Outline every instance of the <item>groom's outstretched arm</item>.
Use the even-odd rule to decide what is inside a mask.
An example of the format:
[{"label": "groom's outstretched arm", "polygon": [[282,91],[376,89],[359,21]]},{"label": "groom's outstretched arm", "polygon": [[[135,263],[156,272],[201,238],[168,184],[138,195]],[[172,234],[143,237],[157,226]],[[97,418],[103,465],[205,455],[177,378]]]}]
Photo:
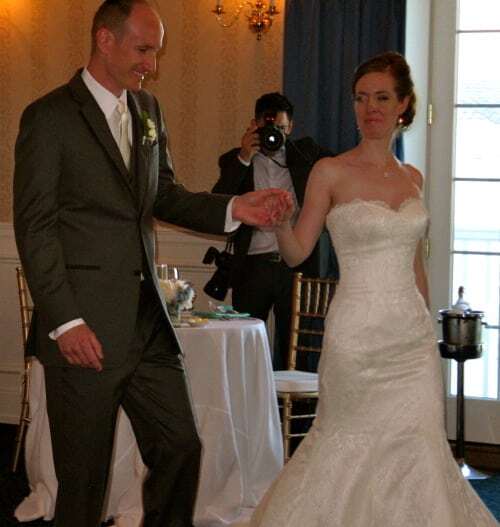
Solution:
[{"label": "groom's outstretched arm", "polygon": [[154,216],[161,220],[201,232],[217,234],[224,234],[227,215],[227,208],[231,200],[231,213],[233,220],[257,226],[273,226],[291,201],[288,192],[277,189],[266,189],[248,193],[237,197],[220,194],[213,194],[206,192],[190,192],[182,185],[175,181],[173,166],[168,145],[168,136],[159,107],[156,103],[157,124],[159,131],[159,160],[158,189],[154,207]]},{"label": "groom's outstretched arm", "polygon": [[294,205],[290,193],[280,189],[269,188],[246,193],[240,196],[236,196],[232,203],[232,214],[233,220],[240,221],[248,225],[263,227],[271,227],[282,221],[283,215]]}]

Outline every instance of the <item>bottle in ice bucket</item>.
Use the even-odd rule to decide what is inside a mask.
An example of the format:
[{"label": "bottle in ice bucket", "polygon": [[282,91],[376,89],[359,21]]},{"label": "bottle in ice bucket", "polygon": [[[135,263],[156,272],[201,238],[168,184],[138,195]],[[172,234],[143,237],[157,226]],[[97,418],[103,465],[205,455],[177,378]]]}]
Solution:
[{"label": "bottle in ice bucket", "polygon": [[464,288],[465,287],[461,286],[458,289],[458,297],[457,301],[453,304],[452,308],[455,310],[463,312],[470,310],[470,306],[468,302],[464,299]]}]

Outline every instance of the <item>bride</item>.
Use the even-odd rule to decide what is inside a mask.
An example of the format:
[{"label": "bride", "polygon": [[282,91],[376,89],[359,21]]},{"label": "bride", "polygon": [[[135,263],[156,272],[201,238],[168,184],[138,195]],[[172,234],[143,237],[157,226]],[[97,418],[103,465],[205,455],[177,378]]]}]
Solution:
[{"label": "bride", "polygon": [[337,157],[318,161],[310,176],[303,209],[293,230],[287,219],[277,228],[280,250],[289,266],[295,266],[309,256],[325,221],[339,258],[341,278],[327,317],[320,367],[320,394],[317,415],[310,432],[264,498],[252,518],[251,527],[496,527],[496,521],[461,474],[447,443],[444,420],[444,392],[435,335],[428,309],[429,302],[420,241],[427,228],[428,216],[421,199],[423,177],[414,167],[399,162],[392,153],[393,140],[400,130],[410,125],[415,113],[415,95],[408,65],[400,54],[388,52],[368,60],[356,70],[353,85],[354,109],[362,139],[357,147]]}]

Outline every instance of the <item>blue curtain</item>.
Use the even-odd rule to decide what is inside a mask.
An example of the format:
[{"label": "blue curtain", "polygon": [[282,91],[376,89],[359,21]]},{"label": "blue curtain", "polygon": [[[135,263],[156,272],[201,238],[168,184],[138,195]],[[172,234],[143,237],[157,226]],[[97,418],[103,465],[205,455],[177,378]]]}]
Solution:
[{"label": "blue curtain", "polygon": [[[284,51],[284,92],[295,105],[295,137],[311,135],[318,143],[339,153],[351,148],[357,144],[358,139],[351,98],[351,83],[354,70],[359,63],[383,51],[392,50],[404,53],[406,0],[286,0]],[[397,152],[402,158],[402,147],[398,144]]]}]

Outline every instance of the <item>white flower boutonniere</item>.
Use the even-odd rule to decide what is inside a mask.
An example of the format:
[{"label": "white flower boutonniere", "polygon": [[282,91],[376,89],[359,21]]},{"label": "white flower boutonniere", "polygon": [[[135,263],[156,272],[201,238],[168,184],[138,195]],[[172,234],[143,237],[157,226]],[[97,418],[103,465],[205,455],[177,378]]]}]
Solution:
[{"label": "white flower boutonniere", "polygon": [[142,145],[147,145],[145,144],[151,145],[156,142],[157,138],[157,131],[155,122],[151,118],[147,111],[143,111],[141,115],[142,119],[143,129]]}]

